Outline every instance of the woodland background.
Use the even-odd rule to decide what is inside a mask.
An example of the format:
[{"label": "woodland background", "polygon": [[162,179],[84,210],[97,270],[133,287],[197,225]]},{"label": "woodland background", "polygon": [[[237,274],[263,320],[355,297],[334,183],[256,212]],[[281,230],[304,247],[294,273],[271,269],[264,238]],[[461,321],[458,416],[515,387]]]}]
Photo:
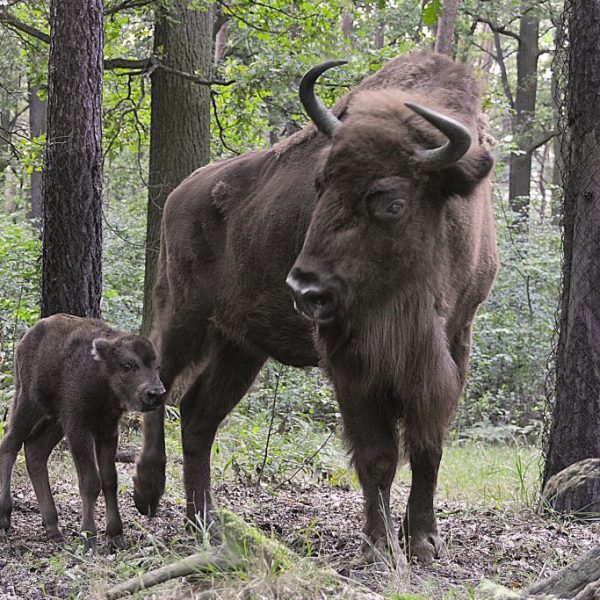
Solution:
[{"label": "woodland background", "polygon": [[[101,194],[102,270],[99,311],[103,318],[119,328],[146,331],[160,211],[168,192],[191,171],[208,162],[272,145],[306,124],[296,93],[300,78],[311,66],[330,58],[349,58],[349,65],[332,73],[318,91],[328,105],[364,76],[378,69],[387,59],[415,49],[434,48],[472,66],[482,83],[485,107],[497,145],[494,201],[502,266],[493,291],[477,318],[469,379],[449,438],[448,489],[463,489],[457,496],[447,491],[448,511],[461,511],[476,496],[491,510],[515,509],[510,518],[530,520],[528,511],[537,504],[555,396],[555,360],[563,268],[564,207],[562,179],[565,169],[558,123],[564,120],[569,85],[564,55],[565,19],[576,4],[552,0],[448,1],[335,0],[327,3],[281,0],[107,0],[104,6],[104,56]],[[42,285],[42,271],[51,254],[62,255],[73,241],[66,235],[48,239],[41,234],[44,198],[42,169],[52,152],[46,145],[50,29],[50,5],[42,0],[0,0],[0,232],[0,416],[6,410],[13,393],[12,359],[17,338],[52,305],[52,291]],[[218,479],[234,498],[256,485],[277,506],[279,485],[307,487],[317,496],[315,485],[355,492],[356,483],[343,461],[343,449],[337,434],[339,415],[328,381],[316,370],[292,370],[270,362],[248,401],[244,401],[219,439],[215,452],[223,456]],[[311,520],[291,545],[312,557],[327,549],[327,536]],[[544,562],[555,568],[591,544],[590,530],[573,524],[576,540]],[[478,564],[466,588],[456,572],[442,578],[440,594],[470,595],[475,581],[491,572]],[[491,573],[505,583],[524,585],[541,573],[533,557],[507,575],[499,568]],[[169,443],[175,456],[179,450],[176,407],[169,414]],[[62,596],[68,587],[54,571],[46,594]],[[84,564],[76,551],[60,559],[71,568]],[[61,198],[60,177],[46,180],[47,190]],[[138,444],[136,427],[125,431],[125,440]],[[84,40],[72,40],[80,53],[90,50]],[[78,580],[75,593],[85,594],[90,585]],[[405,593],[405,583],[391,583],[394,594]],[[118,577],[110,568],[97,577],[110,580]],[[54,568],[44,558],[45,577]],[[486,524],[491,532],[498,523],[492,517]],[[290,518],[273,507],[273,517]],[[95,243],[82,232],[80,243]],[[18,593],[14,581],[7,593]],[[65,197],[62,210],[71,210]]]}]

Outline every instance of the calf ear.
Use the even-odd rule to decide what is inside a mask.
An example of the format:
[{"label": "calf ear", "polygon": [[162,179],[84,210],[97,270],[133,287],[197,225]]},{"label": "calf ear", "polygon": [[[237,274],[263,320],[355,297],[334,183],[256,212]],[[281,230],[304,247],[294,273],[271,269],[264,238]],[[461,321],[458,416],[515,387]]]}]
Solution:
[{"label": "calf ear", "polygon": [[94,360],[99,362],[106,361],[109,355],[112,345],[109,340],[102,338],[95,338],[92,343],[92,347],[91,354]]},{"label": "calf ear", "polygon": [[494,164],[494,160],[490,152],[479,147],[476,151],[471,151],[456,163],[444,169],[442,181],[443,193],[450,195],[455,194],[466,196],[470,194],[473,190],[490,172]]}]

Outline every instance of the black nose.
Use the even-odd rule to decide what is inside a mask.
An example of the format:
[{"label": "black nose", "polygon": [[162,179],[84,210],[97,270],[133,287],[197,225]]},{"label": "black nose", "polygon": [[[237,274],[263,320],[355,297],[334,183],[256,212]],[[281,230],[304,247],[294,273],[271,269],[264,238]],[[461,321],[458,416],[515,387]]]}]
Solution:
[{"label": "black nose", "polygon": [[150,408],[156,408],[164,401],[165,397],[166,390],[162,384],[161,385],[152,387],[146,390],[145,394],[144,403],[146,405]]},{"label": "black nose", "polygon": [[337,303],[335,290],[334,286],[330,284],[321,276],[313,270],[309,270],[296,265],[290,272],[286,280],[287,285],[291,289],[294,299],[295,308],[309,317],[318,321],[324,322],[332,319],[335,315]]}]

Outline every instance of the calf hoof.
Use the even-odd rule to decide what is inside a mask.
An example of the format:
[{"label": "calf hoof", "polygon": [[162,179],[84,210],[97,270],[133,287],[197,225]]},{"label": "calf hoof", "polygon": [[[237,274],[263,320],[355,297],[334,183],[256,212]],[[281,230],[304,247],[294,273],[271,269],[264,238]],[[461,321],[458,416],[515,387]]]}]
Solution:
[{"label": "calf hoof", "polygon": [[160,499],[164,492],[165,488],[165,483],[164,466],[153,465],[149,466],[146,462],[139,461],[136,466],[136,472],[134,476],[134,502],[137,509],[141,514],[154,517],[156,514]]},{"label": "calf hoof", "polygon": [[421,536],[411,536],[408,542],[408,555],[411,560],[414,559],[422,565],[429,565],[433,563],[435,559],[441,559],[447,557],[448,553],[444,542],[440,536],[436,534],[425,534]]}]

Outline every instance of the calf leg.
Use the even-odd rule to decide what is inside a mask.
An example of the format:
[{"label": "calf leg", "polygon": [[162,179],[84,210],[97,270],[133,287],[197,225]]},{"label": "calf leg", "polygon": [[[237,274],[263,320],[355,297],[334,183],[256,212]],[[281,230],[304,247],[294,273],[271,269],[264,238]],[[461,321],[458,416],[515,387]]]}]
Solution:
[{"label": "calf leg", "polygon": [[102,484],[102,490],[105,498],[106,510],[106,533],[109,543],[112,547],[119,548],[123,547],[124,543],[123,536],[123,527],[118,508],[117,493],[117,473],[115,465],[115,459],[118,440],[118,435],[113,437],[96,439],[95,444],[96,455]]},{"label": "calf leg", "polygon": [[252,383],[265,360],[264,356],[251,355],[214,332],[207,341],[208,355],[199,374],[184,396],[181,402],[181,422],[184,463],[184,479],[187,503],[186,515],[189,521],[194,524],[204,526],[210,525],[211,519],[212,502],[210,488],[210,457],[211,449],[219,424],[239,401]]},{"label": "calf leg", "polygon": [[43,419],[43,415],[38,411],[23,391],[17,377],[16,395],[12,405],[8,423],[3,439],[0,444],[0,530],[10,530],[10,525],[12,508],[11,487],[12,470],[18,454],[23,444],[34,428],[37,421]]},{"label": "calf leg", "polygon": [[92,548],[96,547],[97,529],[94,515],[96,502],[100,492],[102,484],[94,456],[94,440],[90,432],[78,430],[74,427],[67,430],[66,435],[76,468],[82,502],[82,511],[81,530],[86,548]]},{"label": "calf leg", "polygon": [[60,425],[53,419],[47,419],[25,443],[25,454],[27,470],[33,486],[39,506],[43,524],[49,538],[58,541],[62,541],[63,537],[58,526],[58,517],[48,477],[48,458],[53,449],[63,436],[63,431]]},{"label": "calf leg", "polygon": [[398,461],[398,438],[396,426],[396,419],[386,413],[376,401],[368,402],[349,397],[343,391],[337,390],[344,424],[344,431],[349,443],[353,461],[363,490],[365,505],[365,515],[366,519],[364,528],[365,542],[362,549],[368,562],[383,560],[389,551],[396,562],[402,564],[406,562],[399,546],[390,511],[390,492]]}]

